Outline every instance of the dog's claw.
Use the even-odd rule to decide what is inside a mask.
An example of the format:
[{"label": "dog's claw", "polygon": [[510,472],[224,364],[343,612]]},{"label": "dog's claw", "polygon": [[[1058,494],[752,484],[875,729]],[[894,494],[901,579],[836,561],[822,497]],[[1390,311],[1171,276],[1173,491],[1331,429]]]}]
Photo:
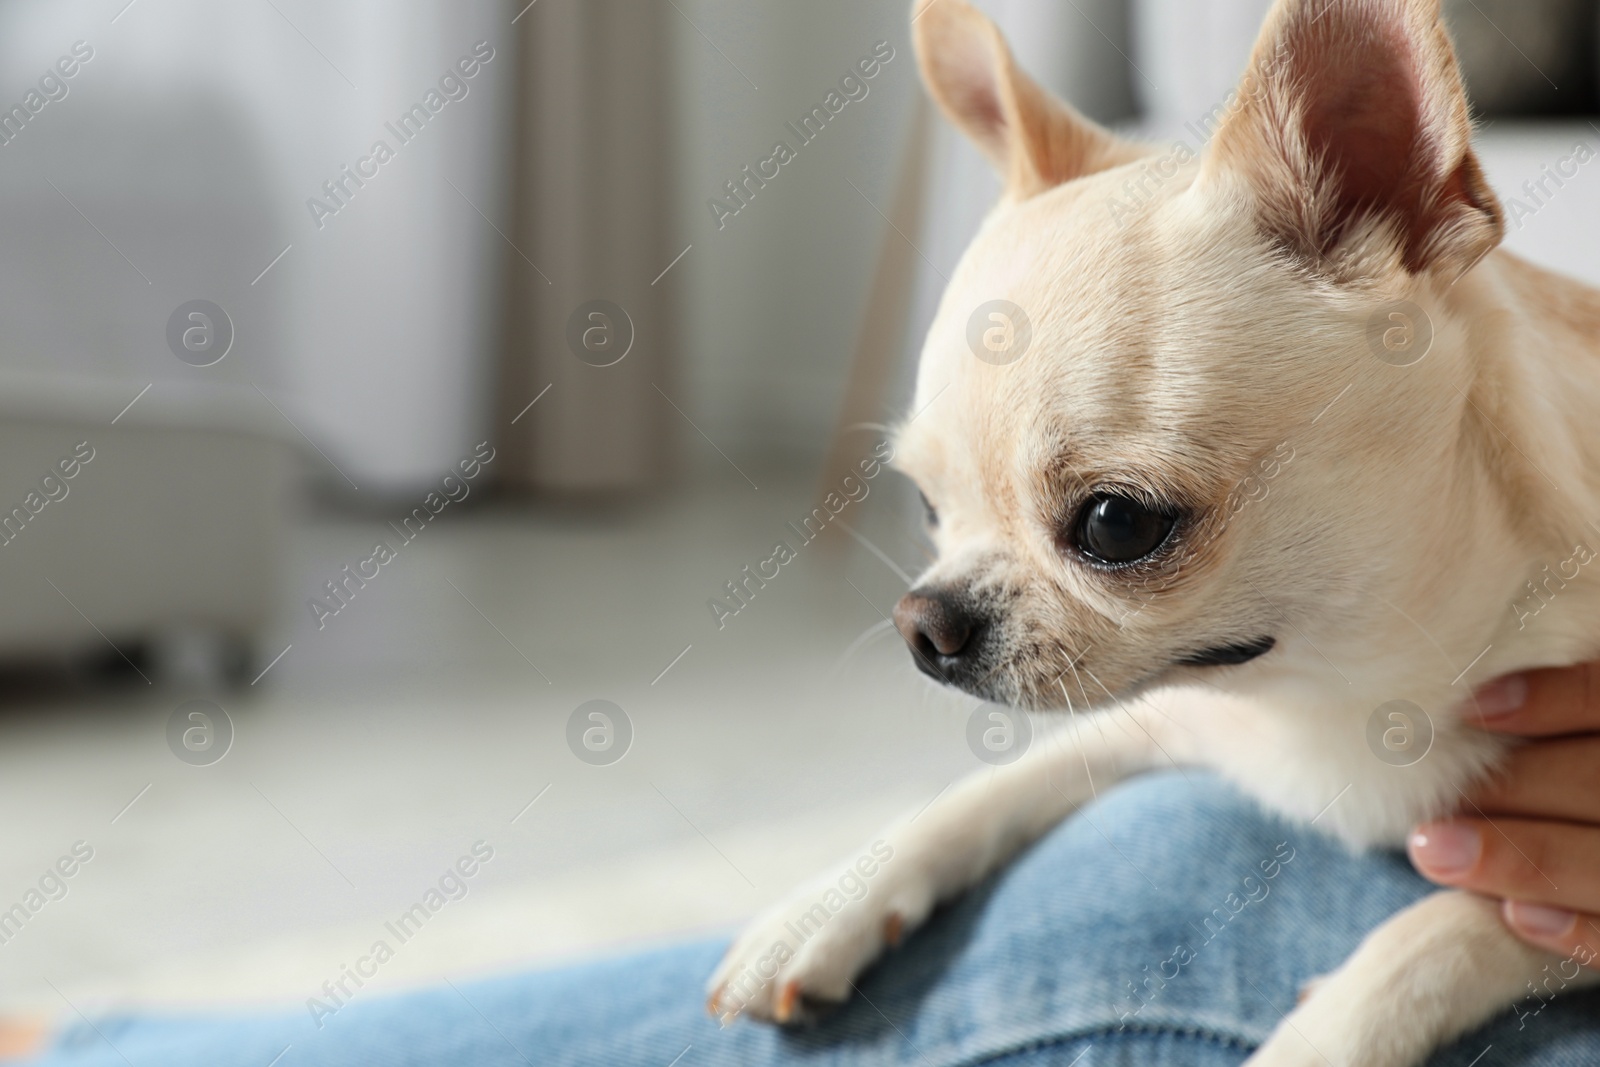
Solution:
[{"label": "dog's claw", "polygon": [[720,1027],[725,1028],[732,1024],[739,1014],[739,1009],[729,1009],[723,1007],[723,995],[726,991],[726,986],[720,986],[706,1000],[706,1009],[709,1015],[716,1020]]},{"label": "dog's claw", "polygon": [[883,935],[885,943],[891,947],[898,947],[903,934],[903,917],[898,913],[891,913],[885,921]]},{"label": "dog's claw", "polygon": [[794,1016],[795,1010],[799,1003],[801,994],[801,986],[799,981],[792,980],[784,984],[775,1005],[774,1020],[781,1024],[787,1024]]}]

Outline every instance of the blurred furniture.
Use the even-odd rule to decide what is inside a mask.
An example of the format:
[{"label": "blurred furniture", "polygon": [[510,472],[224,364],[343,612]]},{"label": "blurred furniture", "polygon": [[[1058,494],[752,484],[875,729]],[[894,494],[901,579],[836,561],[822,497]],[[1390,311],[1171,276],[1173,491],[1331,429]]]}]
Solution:
[{"label": "blurred furniture", "polygon": [[1444,10],[1477,116],[1549,116],[1593,113],[1600,102],[1596,55],[1600,47],[1600,6],[1593,0],[1445,0]]},{"label": "blurred furniture", "polygon": [[[496,439],[506,442],[498,476],[512,487],[568,492],[608,491],[646,486],[666,468],[668,438],[686,431],[672,374],[674,326],[670,311],[685,276],[667,232],[672,213],[671,96],[667,20],[678,18],[671,6],[620,0],[587,0],[580,4],[547,4],[529,11],[521,23],[513,224],[505,257],[509,275],[508,338],[497,400]],[[580,306],[599,299],[614,305],[602,327],[619,350],[619,362],[580,359],[569,342],[569,324]],[[601,321],[584,319],[576,334]]]},{"label": "blurred furniture", "polygon": [[[49,0],[9,0],[0,6],[0,65],[11,87],[0,107],[13,104],[74,41],[86,38],[97,54],[70,82],[70,90],[0,154],[5,169],[33,152],[35,136],[71,128],[89,112],[116,112],[130,129],[148,133],[144,149],[119,156],[115,166],[145,171],[170,144],[212,179],[191,205],[220,220],[210,232],[218,243],[239,238],[226,255],[211,255],[214,275],[191,280],[222,286],[272,317],[277,345],[269,355],[247,352],[259,382],[351,482],[318,457],[306,470],[322,494],[370,505],[412,501],[490,433],[491,359],[502,337],[500,266],[510,222],[505,195],[517,33],[553,5],[538,3],[514,26],[510,20],[527,4],[503,0],[274,0],[270,3],[221,4],[208,0],[119,3],[103,14]],[[419,133],[404,145],[388,129],[481,42],[494,53]],[[306,204],[382,138],[396,154],[334,217],[315,221]],[[69,178],[87,185],[123,183],[126,175],[104,160]],[[131,247],[106,230],[160,288],[176,278],[148,268],[149,245]],[[210,100],[227,110],[225,131],[195,111]],[[246,168],[224,156],[239,139],[255,142]],[[159,236],[155,252],[181,251],[188,237],[177,231]],[[153,190],[158,199],[192,188],[190,183]],[[57,167],[50,175],[72,196]],[[289,248],[259,282],[250,283]],[[91,242],[100,240],[72,216]]]},{"label": "blurred furniture", "polygon": [[[133,393],[109,382],[24,381],[9,375],[0,380],[0,519],[9,520],[0,550],[0,657],[9,660],[85,660],[104,663],[117,670],[136,669],[152,680],[247,682],[277,651],[266,651],[261,641],[277,602],[284,499],[292,468],[290,448],[244,397],[222,393],[177,399],[149,393],[113,427],[109,421]],[[55,465],[76,452],[94,455],[70,481],[61,479]],[[58,494],[33,515],[45,491]],[[41,491],[41,480],[54,473],[56,481]]]},{"label": "blurred furniture", "polygon": [[[271,254],[273,203],[263,190],[261,153],[236,113],[220,102],[122,95],[115,100],[46,112],[5,148],[0,180],[0,313],[0,524],[10,521],[0,542],[0,657],[119,652],[150,674],[163,666],[196,674],[244,673],[274,604],[293,431],[269,398],[278,380],[280,319],[248,281]],[[179,304],[198,298],[211,299],[226,309],[236,334],[225,359],[210,367],[191,366],[168,348],[167,322]],[[62,459],[92,452],[72,479],[62,478]]]}]

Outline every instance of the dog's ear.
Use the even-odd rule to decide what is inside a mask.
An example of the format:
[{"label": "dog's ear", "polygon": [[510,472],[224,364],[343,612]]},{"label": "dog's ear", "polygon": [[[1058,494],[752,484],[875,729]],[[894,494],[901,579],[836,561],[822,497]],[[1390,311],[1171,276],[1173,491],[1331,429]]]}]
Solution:
[{"label": "dog's ear", "polygon": [[1005,182],[1007,196],[1022,200],[1069,180],[1139,158],[1147,152],[1142,147],[1120,139],[1061,102],[1019,70],[998,28],[965,0],[914,0],[912,27],[920,71],[929,90],[947,116],[971,138],[996,166]]},{"label": "dog's ear", "polygon": [[1454,279],[1497,245],[1505,231],[1501,210],[1472,150],[1470,113],[1454,53],[1441,19],[1439,0],[1280,0],[1270,14],[1242,82],[1202,163],[1201,182],[1215,181],[1223,171],[1243,177],[1257,199],[1265,227],[1275,239],[1314,266],[1334,272],[1341,244],[1375,225],[1387,227],[1405,269],[1412,272],[1437,271]]}]

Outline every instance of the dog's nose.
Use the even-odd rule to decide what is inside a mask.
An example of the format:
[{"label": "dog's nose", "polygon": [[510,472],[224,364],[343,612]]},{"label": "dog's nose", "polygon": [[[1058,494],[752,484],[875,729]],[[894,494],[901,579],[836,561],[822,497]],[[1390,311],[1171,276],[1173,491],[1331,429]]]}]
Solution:
[{"label": "dog's nose", "polygon": [[912,590],[898,601],[893,611],[895,625],[910,647],[918,667],[927,674],[943,682],[955,682],[974,662],[981,622],[954,597],[941,590]]}]

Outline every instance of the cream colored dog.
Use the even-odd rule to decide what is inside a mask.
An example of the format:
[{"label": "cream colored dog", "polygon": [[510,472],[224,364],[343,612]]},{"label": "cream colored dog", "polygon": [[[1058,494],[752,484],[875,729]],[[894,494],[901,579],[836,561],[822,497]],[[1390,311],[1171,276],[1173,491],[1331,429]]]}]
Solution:
[{"label": "cream colored dog", "polygon": [[[1002,172],[1006,191],[953,275],[922,354],[913,418],[899,430],[899,462],[931,502],[938,559],[895,612],[923,670],[979,696],[1028,708],[1093,709],[1101,724],[960,785],[881,836],[894,858],[875,870],[869,894],[842,909],[793,953],[771,951],[835,875],[774,908],[738,939],[710,984],[713,1011],[793,1021],[811,1001],[845,1000],[857,973],[940,903],[964,891],[1117,777],[1176,762],[1212,767],[1275,809],[1362,845],[1400,846],[1410,826],[1463,805],[1463,788],[1494,771],[1502,744],[1460,721],[1474,686],[1514,669],[1579,662],[1600,649],[1600,586],[1587,571],[1565,582],[1548,612],[1520,609],[1532,577],[1588,551],[1600,511],[1600,293],[1497,251],[1503,216],[1471,150],[1468,108],[1437,0],[1279,0],[1241,85],[1207,150],[1179,166],[1091,124],[1018,71],[996,29],[963,0],[919,2],[912,28],[930,92]],[[1405,1067],[1516,1002],[1551,959],[1513,938],[1490,901],[1447,890],[1394,915],[1306,998],[1248,1063],[1259,1066]],[[968,336],[974,314],[999,299],[1023,309],[1032,341],[1013,363],[978,358]],[[1416,761],[1381,758],[1392,725],[1432,734]]]}]

